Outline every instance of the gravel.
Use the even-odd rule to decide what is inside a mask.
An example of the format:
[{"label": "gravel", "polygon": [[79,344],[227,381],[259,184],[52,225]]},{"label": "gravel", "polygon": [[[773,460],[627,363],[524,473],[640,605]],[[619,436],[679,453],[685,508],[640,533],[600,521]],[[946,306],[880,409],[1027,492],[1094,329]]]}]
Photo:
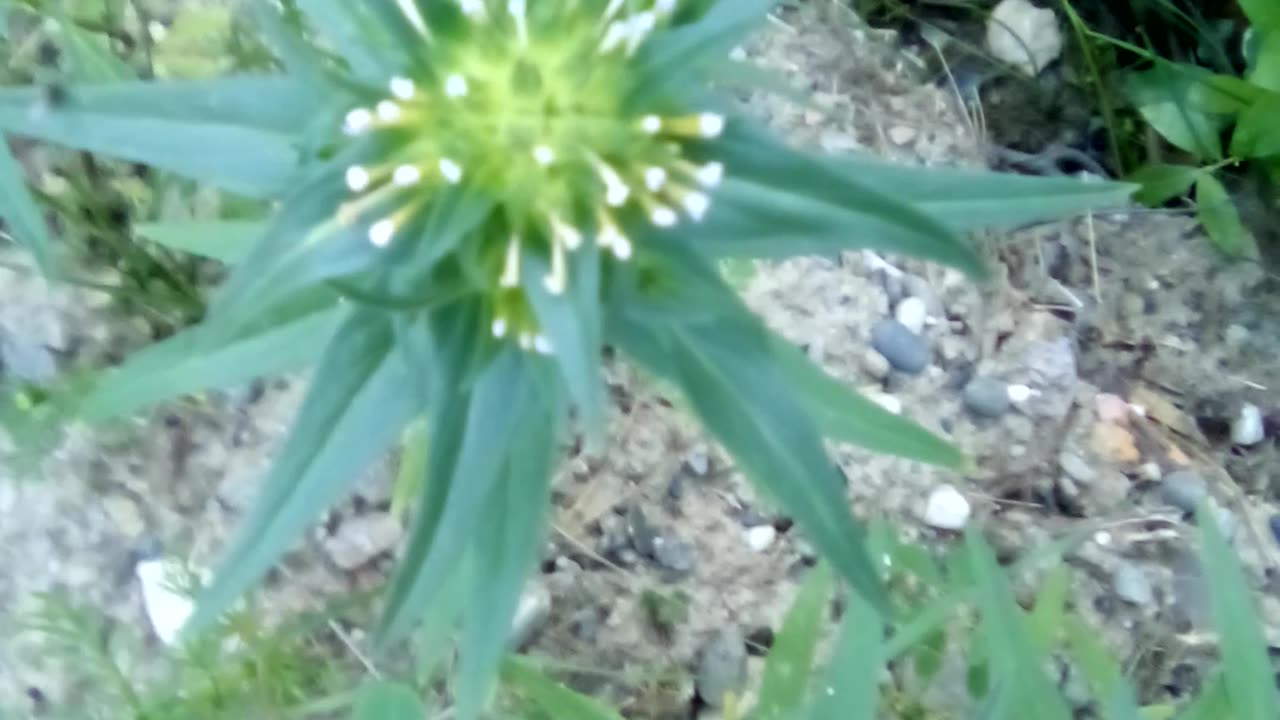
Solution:
[{"label": "gravel", "polygon": [[966,526],[971,514],[971,508],[967,499],[954,486],[947,484],[935,489],[930,495],[927,502],[924,519],[927,524],[938,529],[957,531],[961,530]]},{"label": "gravel", "polygon": [[745,639],[737,628],[731,627],[717,632],[703,647],[699,655],[695,681],[698,695],[709,707],[718,708],[724,705],[726,697],[740,695],[747,681],[747,655]]},{"label": "gravel", "polygon": [[895,370],[910,374],[919,374],[929,365],[930,355],[928,345],[922,337],[895,319],[885,319],[877,323],[873,328],[871,336],[872,347],[884,357]]},{"label": "gravel", "polygon": [[383,553],[395,549],[403,536],[403,529],[399,521],[388,513],[374,513],[348,518],[342,522],[333,536],[324,539],[322,544],[326,553],[336,566],[345,571],[355,570],[367,564]]},{"label": "gravel", "polygon": [[1198,506],[1208,495],[1207,485],[1204,479],[1198,472],[1187,470],[1181,470],[1170,473],[1162,479],[1160,490],[1160,496],[1163,501],[1185,512],[1194,512]]},{"label": "gravel", "polygon": [[1265,429],[1261,410],[1255,405],[1246,403],[1242,407],[1238,416],[1233,420],[1231,430],[1231,439],[1234,444],[1246,447],[1256,445],[1265,438]]},{"label": "gravel", "polygon": [[927,307],[925,301],[918,297],[908,297],[899,302],[895,310],[895,319],[914,334],[920,334],[924,329],[927,316]]},{"label": "gravel", "polygon": [[1128,603],[1139,606],[1147,606],[1156,602],[1151,582],[1144,571],[1139,567],[1127,562],[1122,562],[1115,567],[1112,578],[1113,586],[1118,597]]},{"label": "gravel", "polygon": [[749,528],[744,531],[744,537],[751,550],[758,553],[766,550],[773,544],[777,537],[777,530],[771,525],[760,525]]}]

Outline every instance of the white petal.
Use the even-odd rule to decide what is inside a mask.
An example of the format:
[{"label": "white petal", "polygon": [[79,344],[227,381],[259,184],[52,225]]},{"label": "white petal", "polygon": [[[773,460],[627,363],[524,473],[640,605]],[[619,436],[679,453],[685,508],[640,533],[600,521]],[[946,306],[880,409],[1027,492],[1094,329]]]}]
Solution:
[{"label": "white petal", "polygon": [[384,219],[375,223],[370,227],[368,237],[371,244],[376,247],[382,248],[390,244],[394,236],[396,229],[394,221],[390,219]]},{"label": "white petal", "polygon": [[491,329],[492,335],[496,338],[502,338],[506,335],[507,329],[506,319],[496,316],[492,322]]},{"label": "white petal", "polygon": [[650,114],[643,117],[641,121],[641,129],[648,134],[656,134],[662,129],[662,120],[659,116]]},{"label": "white petal", "polygon": [[378,103],[375,109],[379,119],[388,122],[393,122],[399,119],[401,115],[401,109],[399,105],[392,101],[388,100],[383,100]]},{"label": "white petal", "polygon": [[144,607],[156,635],[164,644],[172,646],[178,642],[181,630],[194,609],[194,604],[190,598],[174,590],[171,586],[171,577],[174,566],[161,560],[149,560],[138,563],[135,570],[142,592]]},{"label": "white petal", "polygon": [[539,334],[534,338],[533,345],[534,349],[540,354],[545,355],[550,355],[553,351],[553,347],[551,341],[546,336]]},{"label": "white petal", "polygon": [[418,167],[406,164],[396,168],[393,174],[393,183],[399,186],[407,186],[415,184],[421,179],[421,172]]},{"label": "white petal", "polygon": [[367,170],[360,166],[351,166],[346,170],[345,177],[346,184],[351,191],[356,192],[360,192],[367,188],[370,182],[370,176]]},{"label": "white petal", "polygon": [[618,234],[614,239],[612,246],[613,254],[620,260],[626,260],[630,258],[632,254],[632,246],[630,242],[625,236]]},{"label": "white petal", "polygon": [[533,150],[533,157],[538,164],[545,167],[551,164],[554,160],[554,152],[549,146],[543,145],[536,145]]},{"label": "white petal", "polygon": [[373,115],[367,108],[356,108],[346,114],[344,124],[344,133],[348,135],[354,135],[362,133],[370,127],[373,119]]},{"label": "white petal", "polygon": [[461,74],[454,74],[445,79],[445,94],[451,98],[459,98],[467,95],[469,90],[467,80]]},{"label": "white petal", "polygon": [[665,184],[667,177],[667,173],[665,169],[657,166],[651,166],[645,170],[644,174],[646,187],[651,191],[656,192]]},{"label": "white petal", "polygon": [[715,113],[704,113],[699,116],[698,125],[701,136],[707,138],[713,138],[717,137],[723,132],[725,121],[723,116]]},{"label": "white petal", "polygon": [[415,88],[413,81],[407,77],[397,76],[392,78],[389,85],[391,93],[396,97],[402,100],[409,100],[414,96]]},{"label": "white petal", "polygon": [[675,225],[678,221],[678,217],[673,209],[665,206],[656,206],[651,212],[650,216],[653,223],[659,227],[670,227]]},{"label": "white petal", "polygon": [[451,184],[457,184],[461,180],[463,172],[462,168],[454,161],[448,158],[441,158],[438,164],[442,176]]},{"label": "white petal", "polygon": [[722,163],[718,162],[710,162],[700,167],[696,172],[696,180],[704,187],[713,188],[719,185],[723,178],[724,174],[724,167]]},{"label": "white petal", "polygon": [[682,202],[686,211],[693,220],[698,221],[702,220],[705,216],[710,204],[710,200],[707,195],[699,192],[690,192],[684,196]]}]

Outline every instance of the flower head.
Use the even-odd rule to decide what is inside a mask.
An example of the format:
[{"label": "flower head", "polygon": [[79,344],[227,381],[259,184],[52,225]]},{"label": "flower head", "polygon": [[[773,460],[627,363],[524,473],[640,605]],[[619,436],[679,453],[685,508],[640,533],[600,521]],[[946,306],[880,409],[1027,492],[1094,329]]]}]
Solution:
[{"label": "flower head", "polygon": [[677,8],[674,0],[641,1],[609,0],[596,16],[586,16],[582,0],[454,0],[458,22],[438,33],[402,1],[405,22],[421,37],[421,61],[402,69],[345,116],[342,130],[354,142],[370,137],[380,156],[345,171],[351,196],[342,215],[368,224],[367,241],[380,248],[407,243],[432,243],[432,238],[413,234],[414,218],[428,211],[448,185],[502,200],[463,242],[491,263],[491,285],[481,290],[489,295],[491,335],[541,353],[553,352],[530,307],[521,275],[525,256],[541,257],[547,274],[538,280],[549,294],[561,297],[574,283],[567,256],[581,251],[586,237],[616,262],[627,262],[639,251],[626,228],[639,221],[663,229],[704,219],[725,170],[720,162],[697,160],[699,146],[723,133],[725,117],[705,110],[672,112],[630,107],[628,96],[639,51]]}]

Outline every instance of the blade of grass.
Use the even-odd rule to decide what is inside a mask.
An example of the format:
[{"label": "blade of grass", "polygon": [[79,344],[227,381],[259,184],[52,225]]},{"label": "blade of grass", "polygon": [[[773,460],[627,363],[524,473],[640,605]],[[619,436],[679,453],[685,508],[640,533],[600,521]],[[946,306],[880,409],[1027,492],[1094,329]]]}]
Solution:
[{"label": "blade of grass", "polygon": [[805,700],[809,688],[819,634],[824,625],[833,588],[833,577],[827,565],[822,565],[810,572],[786,616],[767,657],[757,705],[748,716],[748,720],[780,720],[791,717]]},{"label": "blade of grass", "polygon": [[0,134],[0,218],[3,222],[8,236],[31,252],[40,270],[47,275],[51,270],[51,238],[42,214],[26,184],[23,171],[13,154],[6,139]]},{"label": "blade of grass", "polygon": [[856,595],[851,595],[837,645],[823,684],[815,694],[815,703],[808,716],[809,720],[874,720],[879,703],[879,686],[886,657],[884,652],[882,619],[873,607]]},{"label": "blade of grass", "polygon": [[519,695],[541,712],[540,716],[553,720],[622,720],[622,716],[598,701],[573,691],[543,674],[530,659],[514,656],[504,663],[501,675],[506,688]]}]

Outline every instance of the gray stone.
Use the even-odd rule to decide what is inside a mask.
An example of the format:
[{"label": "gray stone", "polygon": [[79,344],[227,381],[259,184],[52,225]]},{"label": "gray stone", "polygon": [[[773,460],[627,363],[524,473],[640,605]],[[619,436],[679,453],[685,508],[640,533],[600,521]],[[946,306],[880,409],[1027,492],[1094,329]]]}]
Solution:
[{"label": "gray stone", "polygon": [[399,521],[388,513],[372,513],[343,520],[334,535],[321,541],[325,552],[337,567],[347,571],[355,570],[367,564],[383,553],[390,551],[398,545],[403,535],[403,529]]},{"label": "gray stone", "polygon": [[908,297],[899,302],[895,309],[895,319],[912,332],[918,334],[923,331],[928,313],[925,301],[917,297]]},{"label": "gray stone", "polygon": [[0,374],[11,379],[38,384],[51,381],[57,375],[57,365],[53,353],[43,344],[13,336],[0,329]]},{"label": "gray stone", "polygon": [[705,445],[699,444],[690,450],[685,459],[685,466],[691,474],[697,477],[703,477],[709,472],[710,466],[710,459],[708,450]]},{"label": "gray stone", "polygon": [[1060,455],[1059,463],[1062,470],[1075,481],[1081,484],[1089,485],[1096,479],[1097,473],[1085,460],[1078,455],[1064,450]]},{"label": "gray stone", "polygon": [[660,536],[660,530],[649,522],[642,510],[636,504],[628,510],[626,522],[627,533],[632,546],[642,557],[654,557],[657,543]]},{"label": "gray stone", "polygon": [[861,367],[866,374],[873,379],[878,381],[882,381],[888,377],[892,369],[887,359],[879,352],[873,349],[868,348],[862,353],[861,360]]},{"label": "gray stone", "polygon": [[1246,403],[1242,407],[1237,417],[1233,420],[1231,428],[1231,436],[1233,443],[1246,447],[1256,445],[1265,438],[1265,431],[1263,417],[1260,409],[1255,405]]},{"label": "gray stone", "polygon": [[1185,512],[1195,512],[1198,506],[1208,495],[1207,485],[1203,477],[1197,472],[1189,470],[1179,470],[1166,475],[1161,482],[1160,491],[1160,496],[1163,501]]},{"label": "gray stone", "polygon": [[748,680],[747,663],[748,659],[744,636],[735,626],[718,631],[700,650],[695,680],[696,692],[708,706],[715,708],[723,707],[728,696],[740,696]]},{"label": "gray stone", "polygon": [[1239,523],[1234,512],[1227,508],[1220,505],[1215,501],[1211,500],[1209,506],[1209,511],[1217,526],[1223,538],[1229,541],[1233,540],[1238,529]]},{"label": "gray stone", "polygon": [[929,365],[930,353],[927,342],[919,335],[915,333],[893,318],[879,321],[873,328],[871,335],[871,346],[885,358],[893,368],[908,374],[919,374]]},{"label": "gray stone", "polygon": [[552,598],[549,587],[537,576],[531,578],[521,594],[513,620],[508,645],[514,650],[518,650],[533,641],[545,626],[551,614]]},{"label": "gray stone", "polygon": [[963,394],[963,401],[966,408],[975,415],[986,418],[996,418],[1005,414],[1011,406],[1007,383],[990,377],[980,376],[971,380],[965,387]]},{"label": "gray stone", "polygon": [[673,535],[655,538],[654,544],[653,559],[661,567],[679,576],[687,575],[692,572],[695,562],[695,553],[693,545],[687,541]]},{"label": "gray stone", "polygon": [[1131,563],[1121,562],[1114,569],[1112,579],[1114,589],[1118,597],[1128,603],[1139,606],[1148,606],[1156,602],[1151,582],[1141,568]]}]

